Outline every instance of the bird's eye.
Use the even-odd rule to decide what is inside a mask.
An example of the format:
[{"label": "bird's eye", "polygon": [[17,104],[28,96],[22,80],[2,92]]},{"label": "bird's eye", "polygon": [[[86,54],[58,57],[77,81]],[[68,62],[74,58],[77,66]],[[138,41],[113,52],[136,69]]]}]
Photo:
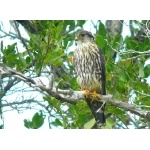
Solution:
[{"label": "bird's eye", "polygon": [[83,37],[86,35],[83,34],[79,34]]},{"label": "bird's eye", "polygon": [[79,34],[78,37],[81,38],[84,36],[81,34]]},{"label": "bird's eye", "polygon": [[80,34],[76,36],[76,40],[81,39],[82,39],[83,36]]}]

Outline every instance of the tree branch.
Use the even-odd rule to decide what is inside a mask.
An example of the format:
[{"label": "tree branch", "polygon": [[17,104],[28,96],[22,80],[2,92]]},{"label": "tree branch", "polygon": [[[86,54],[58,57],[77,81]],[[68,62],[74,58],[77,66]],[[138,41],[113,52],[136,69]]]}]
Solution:
[{"label": "tree branch", "polygon": [[[133,59],[143,56],[148,55],[150,55],[150,50],[143,51],[141,50],[137,51],[133,50],[130,50],[120,51],[112,47],[110,43],[109,43],[107,39],[105,39],[106,42],[109,47],[117,54],[121,56],[124,55],[132,54],[136,54],[136,56],[131,57],[124,59],[118,60],[120,61],[124,62],[122,61],[127,61]],[[117,44],[119,44],[118,42]]]},{"label": "tree branch", "polygon": [[[0,31],[5,34],[3,35],[4,36],[0,35],[0,38],[3,38],[8,36],[14,39],[16,38],[20,40],[20,39],[19,35],[15,34],[16,33],[10,32],[8,33],[4,31],[0,28]],[[23,37],[22,38],[25,42],[29,42],[29,40]]]},{"label": "tree branch", "polygon": [[[13,69],[4,65],[5,64],[0,63],[0,74],[8,74],[20,79],[21,80],[29,84],[30,87],[35,87],[48,94],[63,102],[67,102],[69,103],[76,104],[79,100],[83,100],[85,97],[84,91],[74,91],[70,89],[71,90],[63,90],[53,86],[52,88],[52,85],[54,85],[52,80],[50,81],[48,86],[45,86],[41,80],[40,79],[37,81],[29,77],[27,77]],[[126,111],[130,111],[130,112],[139,116],[143,118],[150,119],[150,111],[146,111],[139,108],[137,107],[139,106],[127,103],[114,99],[113,96],[108,94],[109,95],[101,95],[101,100],[99,100],[106,103],[110,103],[110,104],[115,106],[121,108]],[[52,77],[51,79],[53,79]]]},{"label": "tree branch", "polygon": [[123,26],[123,20],[106,20],[105,27],[106,25],[106,29],[109,35],[109,36],[114,38],[116,35],[121,34]]},{"label": "tree branch", "polygon": [[16,21],[14,21],[15,26],[18,33],[18,35],[20,39],[25,47],[30,57],[31,59],[32,57],[32,65],[33,63],[33,58],[29,49],[28,50],[28,46],[24,39],[22,37],[19,29],[17,25]]},{"label": "tree branch", "polygon": [[16,20],[17,22],[21,24],[24,28],[30,32],[30,33],[37,34],[39,33],[39,31],[35,25],[35,23],[34,25],[31,21],[27,20]]},{"label": "tree branch", "polygon": [[8,106],[19,105],[29,103],[36,103],[42,107],[50,114],[49,106],[46,106],[40,102],[36,100],[30,99],[26,100],[24,100],[20,102],[16,102],[8,103],[0,104],[0,108]]},{"label": "tree branch", "polygon": [[[150,55],[150,50],[143,51],[141,50],[138,51],[134,50],[118,51],[117,49],[114,49],[108,41],[106,38],[105,40],[108,46],[110,46],[110,47],[113,51],[118,53],[120,55],[132,54],[136,54],[145,55],[143,54],[147,55]],[[119,43],[118,42],[118,44],[119,44]]]}]

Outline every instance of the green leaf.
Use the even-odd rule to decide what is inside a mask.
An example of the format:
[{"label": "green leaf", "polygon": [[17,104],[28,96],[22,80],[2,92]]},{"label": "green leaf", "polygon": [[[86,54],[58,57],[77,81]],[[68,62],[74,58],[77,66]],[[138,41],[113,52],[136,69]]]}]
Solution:
[{"label": "green leaf", "polygon": [[16,43],[11,44],[13,45],[8,45],[7,48],[5,48],[3,52],[5,53],[3,54],[10,55],[8,54],[13,53],[14,55],[15,51],[15,46],[18,44]]},{"label": "green leaf", "polygon": [[0,129],[3,129],[5,127],[2,125],[0,125]]},{"label": "green leaf", "polygon": [[27,57],[26,58],[26,63],[29,64],[30,64],[31,60],[29,56]]},{"label": "green leaf", "polygon": [[83,123],[84,124],[87,120],[87,114],[78,114],[78,118],[77,123],[81,125],[81,127]]},{"label": "green leaf", "polygon": [[144,66],[144,70],[145,78],[146,78],[150,76],[150,64],[148,64],[148,66],[147,64],[145,68]]},{"label": "green leaf", "polygon": [[112,47],[115,49],[118,49],[116,50],[120,49],[121,45],[122,47],[122,43],[123,39],[122,36],[118,34],[119,35],[116,35],[113,41]]},{"label": "green leaf", "polygon": [[74,41],[67,42],[70,43],[66,46],[69,47],[73,45]]},{"label": "green leaf", "polygon": [[3,53],[3,41],[1,39],[0,49]]},{"label": "green leaf", "polygon": [[70,24],[69,25],[69,29],[70,31],[75,29],[75,21],[74,20],[70,20],[69,22]]},{"label": "green leaf", "polygon": [[96,37],[96,41],[97,43],[100,47],[101,48],[103,49],[104,45],[105,47],[105,42],[104,38],[100,35],[97,35]]},{"label": "green leaf", "polygon": [[115,124],[115,122],[110,118],[109,117],[106,121],[106,125],[103,127],[100,128],[104,129],[112,129]]},{"label": "green leaf", "polygon": [[140,78],[144,77],[144,65],[141,63],[139,63],[139,77],[142,77]]},{"label": "green leaf", "polygon": [[28,33],[30,37],[30,43],[29,43],[32,48],[38,48],[36,47],[40,48],[40,42],[39,44],[40,35],[36,35],[38,34],[34,35],[34,34]]},{"label": "green leaf", "polygon": [[92,119],[84,125],[84,129],[90,129],[94,126],[95,122],[95,119],[94,118]]},{"label": "green leaf", "polygon": [[84,20],[77,20],[77,26],[83,27],[83,25],[84,25],[86,21]]},{"label": "green leaf", "polygon": [[60,59],[56,58],[58,59],[54,62],[54,65],[59,66],[61,66],[63,62],[64,59],[62,58],[58,58]]},{"label": "green leaf", "polygon": [[131,49],[136,50],[138,49],[138,44],[135,40],[129,39],[128,39],[127,43],[127,47],[126,45],[127,49]]},{"label": "green leaf", "polygon": [[32,123],[32,122],[26,119],[24,119],[24,126],[29,129],[32,129],[33,124]]},{"label": "green leaf", "polygon": [[41,127],[43,125],[45,117],[44,116],[42,112],[41,111],[36,113],[35,114],[32,119],[32,124],[33,124],[32,128],[36,129]]},{"label": "green leaf", "polygon": [[114,112],[117,116],[119,114],[123,114],[123,112],[120,108],[116,108],[114,111]]},{"label": "green leaf", "polygon": [[56,118],[54,122],[51,123],[52,125],[57,126],[63,126],[60,120]]},{"label": "green leaf", "polygon": [[41,65],[42,61],[38,61],[35,67],[37,75],[38,74],[39,74],[41,70],[41,67],[42,63]]},{"label": "green leaf", "polygon": [[101,35],[104,39],[106,36],[106,32],[107,34],[105,27],[103,23],[100,23],[99,26],[98,35]]}]

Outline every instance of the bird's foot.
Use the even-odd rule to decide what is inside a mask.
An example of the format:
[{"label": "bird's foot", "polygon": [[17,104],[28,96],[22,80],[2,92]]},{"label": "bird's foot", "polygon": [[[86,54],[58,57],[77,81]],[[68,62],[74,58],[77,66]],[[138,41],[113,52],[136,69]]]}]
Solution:
[{"label": "bird's foot", "polygon": [[88,92],[90,91],[86,89],[84,90],[85,94],[84,92],[86,98],[89,98],[91,96],[92,97],[92,101],[93,101],[98,98],[99,99],[101,99],[100,93],[99,95],[96,91],[90,92]]},{"label": "bird's foot", "polygon": [[92,91],[94,92],[91,92],[92,100],[93,102],[96,98],[101,99],[100,93],[99,95],[96,91]]},{"label": "bird's foot", "polygon": [[90,94],[89,90],[85,89],[84,92],[86,93],[84,93],[86,98],[87,98],[91,95]]}]

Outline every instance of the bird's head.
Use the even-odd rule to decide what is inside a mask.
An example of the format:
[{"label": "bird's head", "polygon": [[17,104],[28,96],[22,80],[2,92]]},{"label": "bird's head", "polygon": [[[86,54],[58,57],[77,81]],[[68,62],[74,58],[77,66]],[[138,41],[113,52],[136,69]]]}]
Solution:
[{"label": "bird's head", "polygon": [[94,37],[91,32],[85,30],[81,30],[83,31],[80,31],[76,34],[75,39],[75,44],[77,45],[88,42],[93,42],[94,38]]}]

